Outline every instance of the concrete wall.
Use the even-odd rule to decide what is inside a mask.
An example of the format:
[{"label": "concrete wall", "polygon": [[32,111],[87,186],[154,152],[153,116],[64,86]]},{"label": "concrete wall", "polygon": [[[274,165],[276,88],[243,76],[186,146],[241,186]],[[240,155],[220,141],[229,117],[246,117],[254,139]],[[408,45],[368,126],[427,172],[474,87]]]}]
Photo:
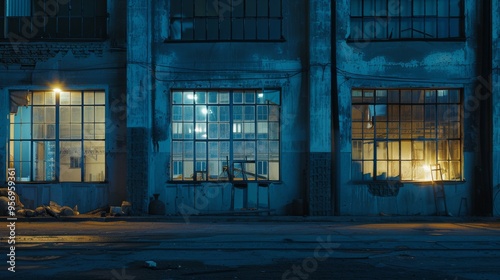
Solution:
[{"label": "concrete wall", "polygon": [[[466,40],[462,42],[427,42],[421,41],[359,42],[347,40],[351,31],[349,22],[350,8],[350,1],[340,0],[337,3],[337,69],[340,128],[340,163],[341,188],[339,198],[341,215],[377,215],[383,212],[392,215],[431,215],[436,212],[432,190],[429,186],[405,183],[396,196],[382,197],[372,195],[366,185],[357,185],[352,183],[350,172],[351,157],[351,88],[381,88],[448,87],[463,88],[465,100],[474,95],[474,89],[476,85],[476,29],[477,14],[475,1],[465,0]],[[471,193],[474,185],[473,176],[478,150],[478,124],[475,110],[470,110],[470,116],[464,119],[464,153],[463,168],[466,181],[446,186],[447,201],[449,213],[456,216],[460,207],[464,215],[465,199],[470,212],[471,206]]]},{"label": "concrete wall", "polygon": [[332,170],[336,166],[332,166],[332,135],[331,96],[332,92],[331,83],[332,76],[331,71],[332,67],[331,62],[331,4],[329,0],[321,1],[315,0],[309,2],[310,15],[309,24],[309,58],[310,62],[309,73],[309,106],[310,110],[309,117],[309,142],[308,153],[309,151],[308,171],[307,175],[308,179],[308,206],[309,214],[314,215],[332,215],[334,207],[332,200],[332,182],[331,178]]},{"label": "concrete wall", "polygon": [[[255,184],[251,184],[245,189],[234,189],[235,196],[234,203],[235,208],[251,208],[257,204],[275,209],[278,214],[292,213],[291,205],[294,199],[304,198],[304,192],[307,181],[304,175],[306,163],[308,115],[307,103],[308,81],[308,63],[306,28],[307,16],[304,12],[308,7],[304,1],[283,1],[284,31],[285,42],[203,42],[199,43],[187,42],[163,42],[169,36],[169,0],[155,2],[152,12],[146,10],[145,3],[150,1],[129,1],[129,6],[135,7],[129,16],[129,23],[134,28],[129,28],[129,61],[134,61],[134,65],[129,65],[129,88],[138,84],[151,85],[151,107],[146,106],[129,111],[129,129],[136,126],[147,130],[152,144],[148,149],[149,161],[143,175],[150,179],[144,192],[150,197],[155,193],[160,193],[160,199],[167,204],[167,214],[181,214],[180,205],[187,205],[203,213],[214,213],[228,210],[227,197],[228,185],[211,184],[216,189],[221,188],[214,197],[208,197],[209,204],[202,207],[193,204],[196,198],[206,186],[202,184],[192,185],[169,183],[171,138],[170,131],[170,93],[172,89],[193,88],[209,89],[268,88],[280,88],[282,92],[281,100],[281,183],[271,184],[269,188],[260,188]],[[151,46],[148,45],[148,39],[140,34],[151,27],[145,27],[148,15],[152,16],[154,24]],[[129,103],[140,94],[141,90],[128,90]],[[271,206],[266,202],[271,195]]]},{"label": "concrete wall", "polygon": [[[120,205],[122,200],[126,199],[125,181],[123,175],[126,171],[125,161],[126,157],[126,122],[125,77],[126,58],[124,50],[126,40],[125,33],[126,5],[121,1],[108,1],[108,11],[110,15],[108,22],[108,39],[103,41],[83,42],[67,40],[63,42],[53,41],[30,41],[14,44],[7,42],[0,42],[0,116],[1,114],[0,139],[8,139],[8,126],[9,99],[8,94],[10,90],[43,90],[52,89],[57,83],[61,88],[78,90],[89,89],[104,89],[107,95],[106,120],[106,164],[107,182],[98,184],[86,183],[55,183],[17,184],[17,190],[24,204],[33,207],[48,203],[52,200],[62,205],[67,205],[72,207],[77,204],[81,213],[93,210],[108,204],[115,205]],[[0,147],[0,168],[6,171],[7,153],[4,145]],[[6,179],[4,171],[0,172],[0,181],[4,183]]]},{"label": "concrete wall", "polygon": [[493,215],[498,217],[500,214],[500,95],[499,97],[500,89],[500,17],[498,16],[500,12],[500,3],[497,1],[492,1],[492,27],[493,58],[492,69],[493,69],[491,78],[492,86],[493,126],[493,168],[492,172],[493,176]]}]

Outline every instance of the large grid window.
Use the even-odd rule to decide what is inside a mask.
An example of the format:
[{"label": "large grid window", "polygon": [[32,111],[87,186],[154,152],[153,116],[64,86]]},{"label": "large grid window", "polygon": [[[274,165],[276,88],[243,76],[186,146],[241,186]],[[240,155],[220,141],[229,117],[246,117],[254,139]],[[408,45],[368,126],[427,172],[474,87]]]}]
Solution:
[{"label": "large grid window", "polygon": [[16,41],[67,39],[77,40],[82,39],[102,39],[107,37],[107,7],[106,0],[67,0],[63,1],[51,0],[0,0],[0,38],[9,39]]},{"label": "large grid window", "polygon": [[170,0],[170,40],[195,41],[205,41],[209,40],[220,41],[274,41],[282,39],[282,0]]},{"label": "large grid window", "polygon": [[[105,181],[105,91],[72,91],[56,93],[51,91],[35,91],[24,93],[11,93],[11,108],[10,123],[9,160],[9,167],[16,168],[17,181],[39,182],[48,181],[71,182],[100,182]],[[28,100],[20,106],[16,105],[16,100]]]},{"label": "large grid window", "polygon": [[464,39],[464,13],[463,0],[351,0],[350,18],[351,20],[351,39],[370,40],[387,40],[410,39],[424,40]]},{"label": "large grid window", "polygon": [[266,181],[279,180],[280,150],[280,90],[230,90],[208,91],[176,90],[172,92],[172,154],[171,179],[175,181],[203,181],[262,180]]},{"label": "large grid window", "polygon": [[443,179],[453,181],[462,179],[462,122],[460,117],[461,99],[461,91],[457,89],[354,89],[352,95],[352,181],[388,180],[413,181],[432,181],[431,166],[437,164],[441,167]]}]

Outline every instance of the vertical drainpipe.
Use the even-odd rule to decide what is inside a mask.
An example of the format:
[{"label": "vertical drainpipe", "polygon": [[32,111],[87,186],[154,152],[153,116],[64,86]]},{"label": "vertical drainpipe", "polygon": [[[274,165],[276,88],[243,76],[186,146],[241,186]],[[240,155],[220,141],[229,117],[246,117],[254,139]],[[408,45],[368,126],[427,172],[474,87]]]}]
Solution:
[{"label": "vertical drainpipe", "polygon": [[336,55],[336,0],[332,0],[331,3],[331,129],[332,133],[331,146],[332,156],[331,163],[332,161],[331,182],[331,199],[333,207],[332,212],[335,215],[340,215],[340,179],[338,175],[342,172],[339,168],[341,167],[340,162],[340,145],[339,112],[339,104],[337,84]]}]

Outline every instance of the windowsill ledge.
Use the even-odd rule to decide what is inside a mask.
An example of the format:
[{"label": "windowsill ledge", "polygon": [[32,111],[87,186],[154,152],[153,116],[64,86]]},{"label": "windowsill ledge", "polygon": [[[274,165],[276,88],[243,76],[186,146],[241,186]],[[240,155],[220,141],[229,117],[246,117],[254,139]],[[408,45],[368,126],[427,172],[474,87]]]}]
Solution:
[{"label": "windowsill ledge", "polygon": [[181,39],[166,39],[162,42],[165,43],[281,43],[286,42],[286,39],[282,38],[280,39],[245,39],[223,40],[212,39],[200,40],[202,39],[198,40],[191,39],[187,40]]},{"label": "windowsill ledge", "polygon": [[255,183],[260,186],[264,187],[268,187],[273,184],[283,184],[283,181],[250,181],[252,180],[240,181],[237,180],[233,181],[173,181],[169,180],[166,184],[173,185],[182,185],[189,186],[206,184],[210,184],[217,185],[229,183],[236,186],[241,187],[241,186],[250,184]]},{"label": "windowsill ledge", "polygon": [[406,184],[410,184],[422,186],[426,186],[433,185],[433,183],[441,183],[444,185],[451,185],[464,184],[468,182],[464,179],[462,180],[456,180],[432,181],[407,181],[391,180],[387,180],[365,181],[361,181],[359,180],[351,181],[351,184],[356,185],[367,185],[371,184],[373,185],[377,184],[384,185],[392,185],[399,184],[403,185]]},{"label": "windowsill ledge", "polygon": [[459,37],[457,38],[404,38],[382,39],[367,39],[357,38],[359,39],[353,38],[346,38],[346,42],[349,43],[367,43],[376,42],[374,43],[381,42],[420,42],[440,42],[438,43],[447,42],[466,42],[466,38],[464,37]]}]

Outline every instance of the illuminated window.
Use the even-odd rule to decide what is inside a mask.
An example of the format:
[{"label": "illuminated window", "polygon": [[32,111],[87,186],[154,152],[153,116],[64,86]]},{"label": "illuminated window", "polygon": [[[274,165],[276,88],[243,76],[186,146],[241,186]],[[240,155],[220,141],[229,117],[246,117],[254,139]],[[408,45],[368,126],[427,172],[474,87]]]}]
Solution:
[{"label": "illuminated window", "polygon": [[101,182],[105,180],[105,91],[72,91],[56,93],[47,91],[35,91],[33,92],[11,92],[10,96],[11,102],[9,154],[9,167],[15,167],[18,181],[42,182],[47,181],[74,182]]},{"label": "illuminated window", "polygon": [[0,38],[9,38],[16,41],[44,40],[63,39],[99,39],[106,38],[107,34],[107,0],[68,0],[64,1],[46,0],[0,0]]},{"label": "illuminated window", "polygon": [[203,91],[177,90],[172,92],[172,152],[171,179],[177,181],[200,181],[211,180],[215,181],[238,180],[279,180],[280,154],[280,92],[276,90],[235,90]]},{"label": "illuminated window", "polygon": [[352,95],[352,181],[385,180],[418,181],[431,181],[431,175],[430,166],[436,164],[441,165],[443,180],[462,180],[462,121],[460,117],[461,99],[461,91],[457,89],[354,89]]},{"label": "illuminated window", "polygon": [[219,41],[256,41],[261,40],[265,41],[282,40],[282,0],[170,0],[170,40],[195,41],[200,41],[212,40]]},{"label": "illuminated window", "polygon": [[350,13],[351,25],[351,39],[372,40],[425,39],[425,40],[454,39],[464,39],[464,9],[462,0],[361,0],[352,0]]}]

